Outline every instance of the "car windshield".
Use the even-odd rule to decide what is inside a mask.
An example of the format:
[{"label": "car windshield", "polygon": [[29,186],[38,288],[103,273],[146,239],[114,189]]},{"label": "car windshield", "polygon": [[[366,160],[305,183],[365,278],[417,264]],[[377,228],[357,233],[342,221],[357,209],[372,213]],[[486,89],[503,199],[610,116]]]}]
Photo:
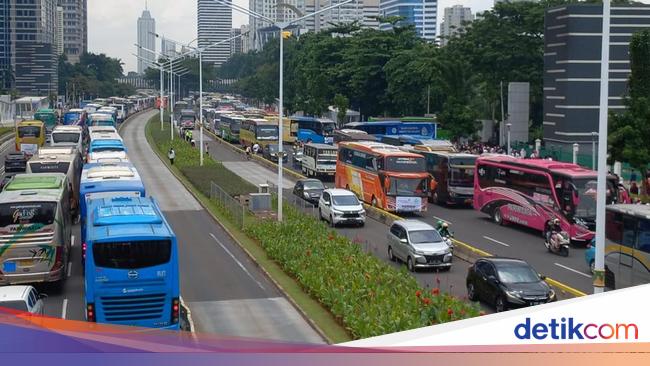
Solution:
[{"label": "car windshield", "polygon": [[436,230],[431,229],[429,230],[424,230],[410,231],[409,234],[410,240],[412,244],[433,243],[442,241],[442,240],[439,234]]},{"label": "car windshield", "polygon": [[312,190],[315,189],[324,189],[324,186],[322,182],[318,181],[305,181],[304,184],[304,189]]},{"label": "car windshield", "polygon": [[497,269],[499,278],[502,282],[507,284],[522,283],[532,283],[541,281],[538,275],[530,266],[522,263],[509,263],[507,264],[501,264],[497,265]]},{"label": "car windshield", "polygon": [[332,195],[333,203],[338,206],[356,206],[360,204],[356,196],[352,195]]},{"label": "car windshield", "polygon": [[267,148],[269,152],[270,153],[274,153],[278,152],[278,145],[276,145],[270,144],[270,146],[269,144]]}]

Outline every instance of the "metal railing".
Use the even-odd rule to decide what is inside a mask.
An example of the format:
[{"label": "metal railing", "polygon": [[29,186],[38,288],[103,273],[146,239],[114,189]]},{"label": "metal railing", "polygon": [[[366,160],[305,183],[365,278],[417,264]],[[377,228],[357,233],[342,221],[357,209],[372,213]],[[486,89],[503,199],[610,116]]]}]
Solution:
[{"label": "metal railing", "polygon": [[231,196],[217,184],[211,181],[210,195],[210,199],[223,209],[226,215],[241,229],[245,228],[246,216],[248,210],[246,206],[236,199]]}]

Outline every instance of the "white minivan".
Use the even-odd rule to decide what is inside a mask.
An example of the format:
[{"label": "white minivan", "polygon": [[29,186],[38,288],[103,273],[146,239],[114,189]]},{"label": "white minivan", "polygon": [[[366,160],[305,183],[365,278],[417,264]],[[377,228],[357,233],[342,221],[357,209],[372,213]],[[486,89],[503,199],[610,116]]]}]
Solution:
[{"label": "white minivan", "polygon": [[328,221],[332,227],[341,224],[355,224],[361,226],[365,226],[366,212],[361,203],[353,192],[343,189],[325,189],[321,195],[318,206],[319,208],[319,218]]}]

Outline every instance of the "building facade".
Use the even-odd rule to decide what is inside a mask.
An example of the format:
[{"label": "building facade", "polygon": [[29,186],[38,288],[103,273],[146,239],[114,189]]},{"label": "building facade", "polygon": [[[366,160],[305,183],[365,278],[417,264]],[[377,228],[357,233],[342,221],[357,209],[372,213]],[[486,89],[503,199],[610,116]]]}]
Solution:
[{"label": "building facade", "polygon": [[58,5],[63,8],[63,33],[63,46],[65,55],[67,56],[68,62],[75,63],[79,62],[80,56],[87,51],[88,47],[87,24],[87,0],[58,0]]},{"label": "building facade", "polygon": [[[217,42],[225,41],[229,38],[232,27],[232,9],[224,5],[211,0],[197,0],[198,34],[198,46],[202,48]],[[227,61],[230,56],[230,42],[224,42],[224,43],[207,49],[202,55],[203,62],[213,63],[216,67]]]},{"label": "building facade", "polygon": [[449,38],[457,34],[463,29],[466,22],[470,22],[474,20],[474,17],[469,7],[465,7],[461,5],[454,5],[454,6],[445,8],[443,20],[440,29],[440,44],[443,46],[447,44]]},{"label": "building facade", "polygon": [[[598,130],[600,91],[601,42],[602,36],[602,6],[581,4],[563,6],[547,9],[545,16],[544,83],[543,134],[547,149],[566,151],[571,151],[573,144],[578,142],[580,151],[591,151],[592,143]],[[629,6],[612,6],[611,11],[610,35],[609,86],[608,106],[610,110],[619,111],[625,108],[623,101],[627,88],[627,80],[630,73],[629,53],[629,44],[632,34],[638,31],[650,28],[650,6],[640,4]]]},{"label": "building facade", "polygon": [[161,37],[161,49],[160,53],[166,57],[171,58],[175,57],[179,54],[176,50],[176,45],[174,42],[163,37],[162,39]]},{"label": "building facade", "polygon": [[21,95],[30,95],[47,96],[58,92],[58,62],[56,50],[56,0],[34,0],[29,2],[17,0],[9,0],[9,17],[10,41],[9,56],[13,77],[13,86]]},{"label": "building facade", "polygon": [[232,28],[231,31],[230,37],[232,38],[233,37],[240,36],[239,38],[236,38],[230,41],[230,54],[233,55],[238,53],[242,53],[242,41],[241,32],[242,32],[241,28]]},{"label": "building facade", "polygon": [[[425,0],[421,1],[405,0],[380,0],[380,14],[385,17],[394,16],[400,16],[405,19],[400,23],[414,25],[419,38],[423,38],[429,42],[435,42],[437,34],[437,0]],[[391,24],[382,24],[379,29],[386,30],[391,28]]]},{"label": "building facade", "polygon": [[11,40],[10,15],[10,0],[0,0],[0,89],[10,89],[13,84],[11,73]]},{"label": "building facade", "polygon": [[156,51],[155,19],[151,17],[150,13],[146,7],[141,16],[137,21],[137,35],[138,45],[143,47],[138,49],[138,55],[139,57],[137,63],[137,72],[142,75],[147,68],[149,64],[156,61],[156,54],[146,50],[144,48],[149,50]]},{"label": "building facade", "polygon": [[249,29],[249,25],[245,24],[246,25],[242,25],[240,29],[240,33],[244,34],[241,38],[240,37],[241,41],[242,52],[245,53],[249,52],[251,50],[250,43],[250,38],[248,33],[250,28]]},{"label": "building facade", "polygon": [[63,33],[64,29],[63,6],[57,6],[56,11],[56,29],[55,38],[56,48],[56,52],[58,56],[62,55],[64,52],[64,35]]}]

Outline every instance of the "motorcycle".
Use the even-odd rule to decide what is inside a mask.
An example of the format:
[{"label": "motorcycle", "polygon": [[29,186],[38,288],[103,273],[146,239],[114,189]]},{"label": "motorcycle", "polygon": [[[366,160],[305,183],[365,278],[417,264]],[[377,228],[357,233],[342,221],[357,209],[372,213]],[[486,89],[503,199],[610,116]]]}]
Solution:
[{"label": "motorcycle", "polygon": [[[449,232],[445,233],[447,234],[440,234],[443,240],[453,251],[454,246],[453,243],[453,233]],[[440,231],[438,232],[440,233]]]},{"label": "motorcycle", "polygon": [[[544,243],[546,247],[549,252],[563,256],[568,258],[569,252],[570,239],[567,232],[563,231],[557,232],[552,233],[545,239]],[[548,240],[559,240],[558,244],[555,248]]]}]

